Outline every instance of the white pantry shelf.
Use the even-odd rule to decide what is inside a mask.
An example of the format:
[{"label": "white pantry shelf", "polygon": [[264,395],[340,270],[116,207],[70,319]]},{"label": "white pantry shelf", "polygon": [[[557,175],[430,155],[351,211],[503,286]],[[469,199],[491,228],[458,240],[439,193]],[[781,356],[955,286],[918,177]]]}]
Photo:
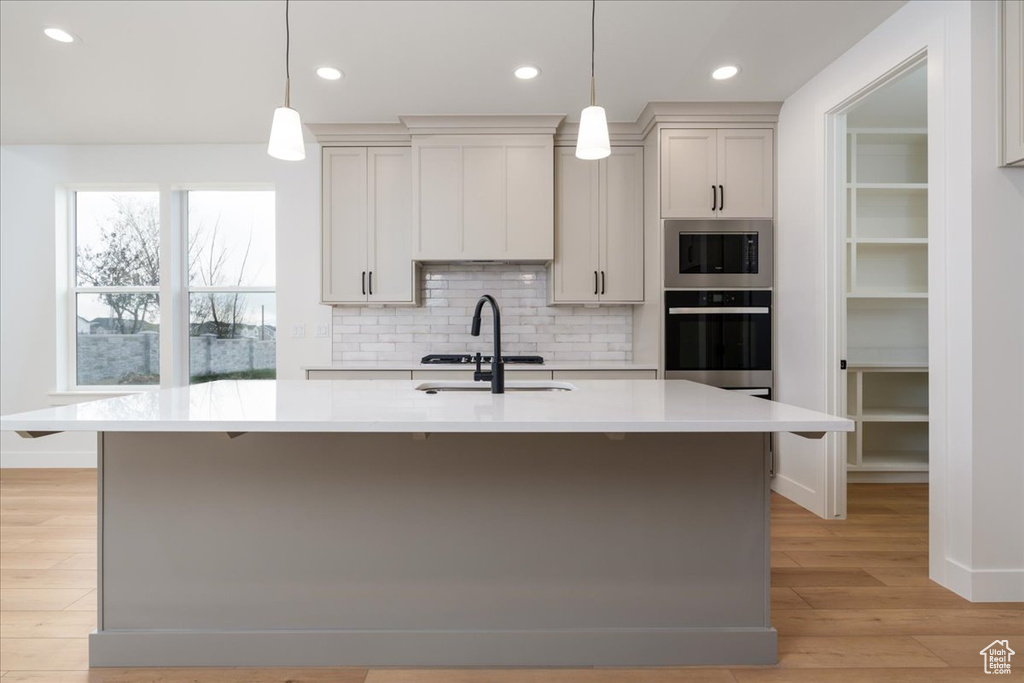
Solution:
[{"label": "white pantry shelf", "polygon": [[927,238],[921,237],[859,237],[855,238],[847,238],[847,244],[916,244],[927,245],[928,241]]},{"label": "white pantry shelf", "polygon": [[928,422],[928,407],[879,407],[877,408],[864,408],[861,414],[857,419],[867,422]]},{"label": "white pantry shelf", "polygon": [[864,290],[851,291],[847,293],[847,299],[927,299],[928,295],[927,291],[911,291],[889,290],[872,290],[868,289]]},{"label": "white pantry shelf", "polygon": [[848,472],[876,473],[871,481],[883,481],[890,472],[895,482],[904,477],[928,472],[928,216],[927,135],[925,129],[908,128],[894,129],[875,128],[848,130],[846,202],[846,295],[847,411],[857,428],[847,439]]},{"label": "white pantry shelf", "polygon": [[857,471],[891,471],[895,470],[924,472],[928,470],[928,450],[877,450],[877,451],[864,451],[864,461],[862,465],[851,468]]},{"label": "white pantry shelf", "polygon": [[928,183],[899,183],[877,182],[872,182],[868,183],[847,183],[847,189],[888,190],[928,190]]},{"label": "white pantry shelf", "polygon": [[857,361],[849,360],[847,366],[849,370],[856,371],[889,372],[927,372],[928,368],[927,361],[914,362],[900,361]]}]

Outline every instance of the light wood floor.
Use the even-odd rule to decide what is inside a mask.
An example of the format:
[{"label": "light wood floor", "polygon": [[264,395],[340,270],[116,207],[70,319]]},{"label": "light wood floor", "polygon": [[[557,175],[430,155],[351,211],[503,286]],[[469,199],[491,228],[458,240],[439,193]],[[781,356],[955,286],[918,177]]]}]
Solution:
[{"label": "light wood floor", "polygon": [[[979,651],[993,640],[1009,638],[1011,647],[1024,653],[1024,604],[971,604],[927,579],[927,487],[923,485],[851,485],[848,521],[827,523],[780,497],[773,498],[772,619],[779,632],[779,664],[773,667],[729,668],[442,670],[372,669],[107,669],[87,670],[87,635],[95,626],[96,473],[91,470],[0,470],[0,682],[121,683],[277,682],[402,683],[712,683],[903,681],[935,683],[984,679]],[[1024,656],[1020,660],[1007,680],[1024,679]]]}]

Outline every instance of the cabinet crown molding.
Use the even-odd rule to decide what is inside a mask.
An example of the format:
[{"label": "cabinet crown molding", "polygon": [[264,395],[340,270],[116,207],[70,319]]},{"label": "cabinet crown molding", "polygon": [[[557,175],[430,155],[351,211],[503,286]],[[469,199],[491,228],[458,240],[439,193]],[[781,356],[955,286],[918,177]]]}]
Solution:
[{"label": "cabinet crown molding", "polygon": [[313,123],[306,126],[322,146],[409,146],[413,136],[434,135],[491,135],[530,134],[553,135],[566,116],[559,115],[546,115],[400,116],[400,123]]},{"label": "cabinet crown molding", "polygon": [[[399,117],[399,123],[319,123],[306,125],[320,144],[330,146],[408,146],[413,136],[440,135],[496,135],[539,134],[556,136],[556,144],[575,144],[578,122],[567,122],[564,114],[512,115],[496,114],[489,115],[408,115]],[[634,122],[609,122],[611,142],[624,145],[640,144],[657,124],[706,125],[716,127],[731,124],[761,124],[772,128],[777,121],[782,102],[648,102]]]},{"label": "cabinet crown molding", "polygon": [[540,134],[553,135],[558,126],[565,117],[562,113],[549,115],[480,115],[424,116],[400,116],[399,118],[412,135],[503,134]]},{"label": "cabinet crown molding", "polygon": [[305,125],[320,144],[326,146],[409,146],[411,138],[408,130],[402,123],[313,123]]},{"label": "cabinet crown molding", "polygon": [[640,113],[635,124],[642,137],[646,137],[657,124],[711,124],[715,127],[736,123],[745,123],[768,124],[771,128],[777,123],[783,102],[753,101],[755,102],[649,102]]}]

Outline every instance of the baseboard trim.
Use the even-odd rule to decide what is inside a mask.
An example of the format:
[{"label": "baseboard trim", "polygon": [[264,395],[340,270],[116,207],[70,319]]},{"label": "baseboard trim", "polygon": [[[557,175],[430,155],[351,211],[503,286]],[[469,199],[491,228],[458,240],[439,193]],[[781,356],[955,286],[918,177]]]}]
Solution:
[{"label": "baseboard trim", "polygon": [[781,474],[778,474],[771,479],[771,489],[815,514],[822,517],[825,511],[816,509],[821,497],[813,490]]},{"label": "baseboard trim", "polygon": [[1024,569],[992,570],[972,570],[972,584],[971,601],[980,603],[987,602],[1024,602]]},{"label": "baseboard trim", "polygon": [[942,585],[968,600],[975,603],[996,602],[1024,602],[1024,569],[971,569],[952,559],[945,558],[945,580]]},{"label": "baseboard trim", "polygon": [[928,472],[897,472],[875,471],[847,471],[847,483],[929,483]]},{"label": "baseboard trim", "polygon": [[777,634],[774,628],[618,629],[505,630],[406,630],[222,631],[183,630],[169,631],[98,631],[89,635],[90,667],[283,666],[441,666],[581,666],[758,665],[777,663]]},{"label": "baseboard trim", "polygon": [[95,450],[91,451],[6,451],[0,452],[0,468],[95,468],[97,464],[97,456]]},{"label": "baseboard trim", "polygon": [[[943,580],[938,580],[937,583],[970,601],[972,591],[971,570],[960,563],[947,557],[944,561],[943,566],[944,571],[942,577]],[[932,580],[936,580],[935,576],[931,576]]]}]

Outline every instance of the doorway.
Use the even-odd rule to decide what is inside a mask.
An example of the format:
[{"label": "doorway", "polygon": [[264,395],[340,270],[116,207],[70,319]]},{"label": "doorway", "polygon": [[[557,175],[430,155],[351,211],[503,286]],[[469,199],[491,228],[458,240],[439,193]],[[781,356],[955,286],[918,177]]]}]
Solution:
[{"label": "doorway", "polygon": [[940,437],[931,418],[941,410],[942,383],[929,381],[929,358],[935,354],[929,343],[943,317],[933,306],[944,297],[940,261],[931,262],[929,242],[943,236],[944,219],[935,188],[945,184],[934,177],[944,166],[944,151],[929,135],[929,112],[934,114],[936,92],[929,92],[927,54],[923,49],[825,112],[825,275],[826,364],[835,370],[825,373],[827,411],[847,416],[856,423],[854,432],[826,441],[825,518],[846,518],[848,485],[877,484],[927,485],[928,469]]},{"label": "doorway", "polygon": [[928,178],[927,67],[923,59],[861,99],[844,113],[846,150],[842,219],[844,251],[841,343],[845,362],[845,413],[857,426],[846,438],[847,483],[927,483],[929,442],[928,303]]}]

